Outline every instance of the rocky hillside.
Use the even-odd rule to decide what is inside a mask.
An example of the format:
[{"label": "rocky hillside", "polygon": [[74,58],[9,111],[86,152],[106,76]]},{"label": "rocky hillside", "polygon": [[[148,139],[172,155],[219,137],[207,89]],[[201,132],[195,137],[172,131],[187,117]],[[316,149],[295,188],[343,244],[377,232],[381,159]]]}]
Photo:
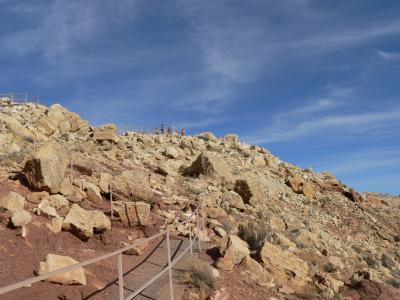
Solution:
[{"label": "rocky hillside", "polygon": [[[220,270],[219,289],[208,294],[214,299],[235,299],[234,287],[228,285],[230,277],[237,277],[262,299],[286,297],[290,299],[345,299],[400,299],[400,198],[367,193],[363,195],[348,187],[329,173],[317,173],[310,169],[303,169],[281,160],[262,147],[241,143],[237,135],[229,134],[219,138],[208,132],[193,136],[128,133],[118,135],[114,124],[93,127],[78,115],[57,104],[48,107],[36,104],[16,105],[4,98],[0,103],[0,230],[8,240],[2,245],[0,261],[4,267],[0,274],[1,286],[50,269],[53,264],[71,262],[52,254],[63,253],[72,254],[80,249],[63,250],[61,245],[49,247],[26,236],[37,229],[49,245],[62,238],[78,237],[79,241],[69,247],[84,247],[96,249],[99,245],[108,246],[102,250],[114,249],[137,238],[150,235],[168,226],[178,236],[187,237],[187,227],[177,224],[182,214],[191,211],[196,203],[203,202],[207,228],[201,233],[202,239],[211,242],[207,260]],[[18,242],[40,254],[28,261],[23,271],[14,270],[19,258],[11,254]],[[77,277],[57,281],[66,284],[87,284],[83,270]],[[121,196],[114,196],[113,214],[115,219],[110,218],[110,188]],[[202,295],[190,292],[191,300]]]}]

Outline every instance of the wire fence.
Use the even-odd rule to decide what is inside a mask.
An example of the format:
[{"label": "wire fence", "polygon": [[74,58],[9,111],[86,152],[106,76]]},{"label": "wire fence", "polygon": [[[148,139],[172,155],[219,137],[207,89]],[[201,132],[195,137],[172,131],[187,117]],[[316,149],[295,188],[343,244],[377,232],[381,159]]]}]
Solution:
[{"label": "wire fence", "polygon": [[39,104],[41,102],[40,101],[39,97],[33,96],[28,93],[18,93],[13,92],[9,93],[0,93],[0,99],[4,99],[3,100],[7,99],[13,104],[18,104],[35,103]]}]

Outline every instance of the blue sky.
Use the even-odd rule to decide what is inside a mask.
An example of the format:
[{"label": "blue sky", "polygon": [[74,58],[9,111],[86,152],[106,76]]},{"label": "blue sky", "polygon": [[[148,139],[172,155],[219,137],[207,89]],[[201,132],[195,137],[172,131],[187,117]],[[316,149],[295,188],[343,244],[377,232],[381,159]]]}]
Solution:
[{"label": "blue sky", "polygon": [[260,144],[282,159],[304,167],[332,171],[347,184],[358,189],[400,194],[400,3],[396,1],[318,1],[296,0],[255,1],[127,0],[112,1],[100,0],[10,1],[0,0],[0,92],[27,91],[49,104],[58,102],[77,112],[94,124],[113,122],[121,128],[156,127],[162,122],[187,127],[191,133],[209,130],[221,135],[231,132],[238,133],[245,142]]}]

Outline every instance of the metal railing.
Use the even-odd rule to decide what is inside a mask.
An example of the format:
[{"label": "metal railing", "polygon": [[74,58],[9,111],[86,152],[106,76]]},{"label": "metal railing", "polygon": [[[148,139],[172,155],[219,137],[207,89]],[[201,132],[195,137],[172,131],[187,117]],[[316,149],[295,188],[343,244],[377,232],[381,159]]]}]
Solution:
[{"label": "metal railing", "polygon": [[[171,261],[170,235],[171,231],[170,229],[163,230],[151,237],[137,240],[125,247],[109,253],[72,265],[47,273],[34,277],[9,285],[0,288],[0,295],[10,292],[23,287],[27,287],[33,284],[57,275],[72,271],[77,269],[118,255],[117,262],[119,293],[119,300],[128,300],[133,299],[165,273],[168,271],[170,292],[171,300],[174,299],[172,275],[172,268],[189,250],[191,259],[193,258],[193,245],[198,241],[198,251],[201,252],[201,242],[199,234],[200,230],[204,230],[205,226],[203,207],[203,203],[200,202],[189,216],[185,216],[185,219],[179,224],[188,224],[189,238],[189,246],[183,250],[181,254]],[[146,243],[166,235],[167,247],[167,256],[168,262],[167,266],[141,286],[132,294],[125,297],[124,292],[124,286],[123,259],[122,254],[142,244]],[[131,196],[121,191],[113,190],[112,180],[111,178],[109,183],[110,193],[110,211],[111,219],[113,219],[113,195],[123,200],[131,202],[132,200],[126,198]],[[71,158],[69,169],[73,179],[75,173],[73,161]],[[190,223],[195,220],[196,232]]]},{"label": "metal railing", "polygon": [[0,98],[6,98],[10,99],[12,103],[17,104],[25,104],[29,102],[38,103],[40,102],[39,98],[37,97],[32,96],[27,93],[16,93],[12,92],[14,93],[0,93]]},{"label": "metal railing", "polygon": [[[23,287],[27,287],[33,284],[57,275],[72,271],[85,266],[113,257],[118,256],[117,262],[119,293],[119,300],[128,300],[132,299],[138,295],[166,272],[168,271],[169,279],[170,294],[171,300],[174,299],[172,272],[172,267],[190,250],[191,259],[193,256],[193,246],[197,238],[199,251],[201,253],[201,241],[199,237],[199,231],[201,224],[202,224],[204,230],[204,217],[202,223],[200,223],[199,209],[201,207],[198,205],[194,212],[183,221],[182,224],[189,223],[189,246],[183,250],[181,254],[171,261],[170,236],[170,230],[164,230],[159,233],[148,238],[138,240],[125,247],[115,251],[72,265],[47,273],[34,277],[0,288],[0,295],[4,294]],[[142,244],[163,236],[166,235],[167,245],[168,265],[157,274],[150,279],[133,293],[125,297],[124,293],[123,264],[122,254]],[[193,234],[190,225],[191,220],[195,215],[196,223],[198,229],[197,233]]]}]

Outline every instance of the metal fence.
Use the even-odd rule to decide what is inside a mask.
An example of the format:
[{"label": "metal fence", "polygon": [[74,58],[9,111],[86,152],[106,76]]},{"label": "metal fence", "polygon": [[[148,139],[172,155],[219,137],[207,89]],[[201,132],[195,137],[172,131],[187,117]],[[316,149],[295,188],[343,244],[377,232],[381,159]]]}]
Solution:
[{"label": "metal fence", "polygon": [[13,103],[20,104],[24,104],[29,102],[38,103],[40,102],[39,98],[31,95],[27,93],[17,93],[11,92],[13,93],[0,93],[0,98],[6,98],[10,99]]},{"label": "metal fence", "polygon": [[[141,293],[142,291],[153,283],[165,273],[168,271],[169,278],[170,300],[174,299],[173,283],[172,278],[172,267],[190,250],[191,257],[193,257],[193,246],[197,239],[199,251],[201,253],[201,242],[199,236],[199,229],[195,234],[190,225],[194,217],[196,221],[197,228],[200,229],[200,226],[204,226],[204,219],[201,223],[199,214],[200,206],[197,206],[196,210],[181,223],[182,224],[189,223],[189,246],[183,250],[181,254],[171,261],[170,230],[164,230],[157,234],[145,239],[140,239],[125,247],[110,253],[99,256],[70,266],[66,267],[38,276],[27,279],[4,287],[0,288],[0,295],[4,294],[23,287],[27,287],[33,284],[57,275],[72,271],[78,268],[80,268],[118,255],[117,263],[119,294],[119,300],[128,300],[132,299]],[[124,290],[123,258],[122,254],[142,244],[164,236],[166,236],[167,244],[167,254],[168,264],[166,267],[131,294],[125,297]]]}]

